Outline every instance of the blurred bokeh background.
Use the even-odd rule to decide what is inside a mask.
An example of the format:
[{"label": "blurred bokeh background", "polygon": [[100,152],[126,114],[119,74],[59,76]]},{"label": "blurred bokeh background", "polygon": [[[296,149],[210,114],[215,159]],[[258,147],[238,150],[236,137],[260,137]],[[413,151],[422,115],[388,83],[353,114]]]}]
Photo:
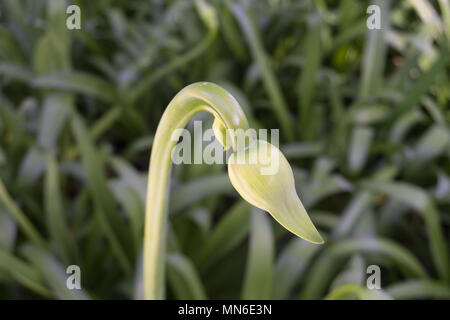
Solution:
[{"label": "blurred bokeh background", "polygon": [[[254,128],[280,129],[280,147],[293,167],[298,193],[315,224],[327,243],[315,246],[290,234],[265,213],[258,212],[242,201],[231,186],[224,165],[181,165],[173,167],[171,179],[167,267],[167,297],[173,299],[299,299],[450,298],[449,240],[450,236],[450,63],[448,47],[450,40],[450,0],[361,1],[357,0],[271,0],[264,1],[112,0],[82,1],[46,0],[0,0],[0,299],[83,298],[142,298],[141,258],[147,169],[153,137],[163,110],[178,91],[196,81],[213,81],[230,91],[238,99]],[[67,290],[68,265],[80,265],[82,290]],[[66,8],[75,3],[81,10],[81,29],[68,30]],[[367,7],[372,4],[380,6],[381,30],[367,29]],[[381,290],[367,290],[368,265],[381,267]],[[210,115],[198,114],[204,128],[212,124]]]}]

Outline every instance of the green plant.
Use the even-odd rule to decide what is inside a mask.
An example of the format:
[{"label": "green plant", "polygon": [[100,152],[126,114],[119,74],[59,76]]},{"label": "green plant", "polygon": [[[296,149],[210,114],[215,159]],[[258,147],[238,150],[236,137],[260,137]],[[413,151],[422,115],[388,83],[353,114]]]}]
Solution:
[{"label": "green plant", "polygon": [[[164,278],[166,241],[167,191],[171,162],[171,152],[176,143],[172,136],[175,131],[183,128],[194,114],[201,111],[207,111],[215,117],[214,130],[226,150],[229,146],[234,149],[229,166],[229,175],[233,185],[243,198],[255,206],[267,211],[286,228],[298,236],[315,243],[323,243],[322,239],[309,218],[295,190],[293,173],[287,161],[278,149],[267,142],[261,141],[251,141],[246,144],[238,144],[238,133],[226,139],[229,130],[244,133],[248,128],[248,123],[244,113],[236,100],[224,89],[212,83],[203,82],[189,85],[178,93],[168,106],[161,119],[156,132],[151,154],[148,178],[146,202],[146,217],[144,241],[144,291],[146,299],[160,299],[164,297]],[[258,160],[255,164],[250,164],[249,157],[264,147],[268,147],[262,155],[270,161],[281,162],[276,174],[268,175],[262,175],[260,169],[267,165],[267,161]],[[239,158],[245,158],[240,163]]]},{"label": "green plant", "polygon": [[[318,246],[298,238],[268,216],[241,199],[223,165],[173,165],[167,198],[166,298],[171,299],[381,299],[450,299],[449,246],[450,214],[450,63],[448,49],[450,37],[450,5],[448,0],[301,0],[203,0],[113,0],[1,0],[0,11],[0,299],[68,299],[143,299],[142,258],[149,153],[159,121],[169,101],[186,85],[200,81],[215,82],[236,97],[252,128],[280,128],[279,148],[293,169],[296,189],[309,216],[326,242]],[[365,286],[367,265],[380,265],[383,295],[368,295]],[[65,289],[66,267],[72,263],[80,266],[82,273],[80,294]],[[388,25],[380,30],[367,30],[368,5],[379,5]],[[79,4],[82,13],[80,30],[65,29],[66,7],[70,4]],[[223,126],[204,112],[192,117],[216,129],[219,140]],[[192,130],[193,120],[185,128]]]}]

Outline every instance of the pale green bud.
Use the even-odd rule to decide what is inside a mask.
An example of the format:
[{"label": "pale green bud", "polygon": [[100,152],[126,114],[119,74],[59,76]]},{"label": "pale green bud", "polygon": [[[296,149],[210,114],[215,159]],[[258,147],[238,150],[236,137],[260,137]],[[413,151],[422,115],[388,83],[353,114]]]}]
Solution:
[{"label": "pale green bud", "polygon": [[320,244],[324,242],[319,233],[311,221],[296,192],[293,173],[291,168],[287,160],[278,148],[267,142],[262,140],[257,140],[246,150],[234,152],[230,157],[228,161],[228,173],[232,184],[243,199],[255,206],[270,213],[273,217],[277,221],[288,230],[298,236],[310,242]]}]

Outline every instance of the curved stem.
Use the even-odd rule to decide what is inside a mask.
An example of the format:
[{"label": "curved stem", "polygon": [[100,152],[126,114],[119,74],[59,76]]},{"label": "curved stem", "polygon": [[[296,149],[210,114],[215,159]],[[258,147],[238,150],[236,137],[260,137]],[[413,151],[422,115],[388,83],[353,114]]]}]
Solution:
[{"label": "curved stem", "polygon": [[[227,129],[248,129],[248,122],[239,104],[227,91],[212,83],[203,82],[190,85],[179,92],[170,103],[164,113],[158,126],[155,136],[150,160],[147,189],[144,246],[144,295],[146,299],[163,299],[164,293],[165,240],[167,212],[167,192],[171,163],[171,152],[176,143],[172,137],[173,130],[182,129],[193,115],[200,111],[207,111],[220,119]],[[236,141],[232,141],[232,147],[236,151],[237,145]]]}]

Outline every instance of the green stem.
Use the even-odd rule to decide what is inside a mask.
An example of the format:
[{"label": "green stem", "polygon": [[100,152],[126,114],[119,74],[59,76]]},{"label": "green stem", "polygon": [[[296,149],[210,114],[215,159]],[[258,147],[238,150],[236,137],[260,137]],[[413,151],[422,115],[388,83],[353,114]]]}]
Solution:
[{"label": "green stem", "polygon": [[[248,129],[248,122],[239,104],[226,90],[212,83],[203,82],[190,85],[181,90],[169,104],[160,121],[155,136],[150,160],[147,189],[144,246],[144,295],[146,299],[162,299],[164,295],[165,235],[167,213],[167,193],[171,162],[171,152],[176,143],[172,136],[174,130],[182,129],[193,115],[200,111],[205,111],[209,112],[222,121],[227,129]],[[236,151],[237,145],[235,139],[232,143],[232,148]]]}]

